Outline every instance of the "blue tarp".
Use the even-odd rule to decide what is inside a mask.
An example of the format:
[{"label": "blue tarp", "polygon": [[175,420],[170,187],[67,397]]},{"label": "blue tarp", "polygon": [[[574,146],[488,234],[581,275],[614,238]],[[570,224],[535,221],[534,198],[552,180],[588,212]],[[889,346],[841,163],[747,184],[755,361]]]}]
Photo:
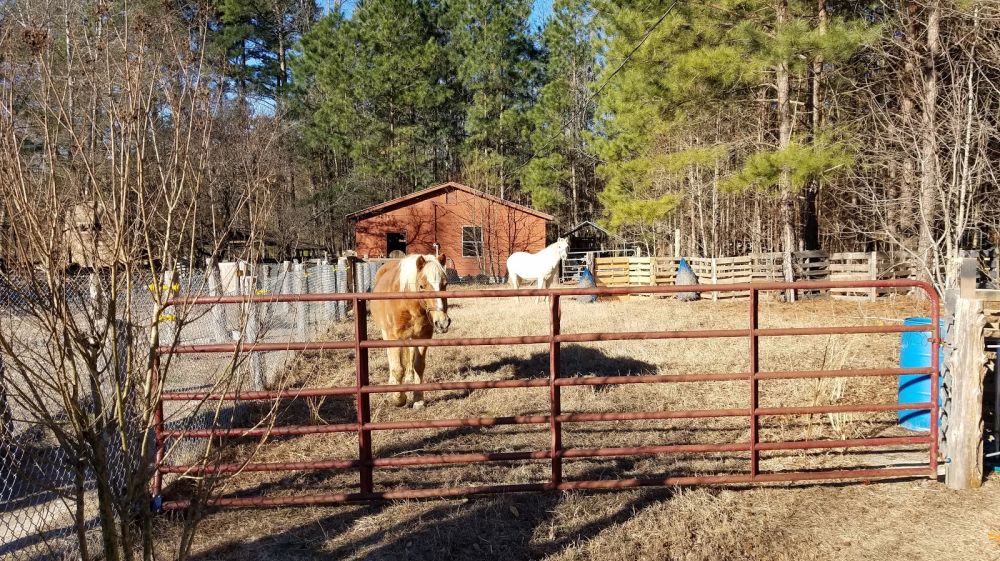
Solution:
[{"label": "blue tarp", "polygon": [[[584,268],[579,276],[578,287],[581,288],[592,288],[596,286],[595,280],[588,268]],[[597,299],[597,295],[580,295],[576,297],[578,301],[584,303],[594,303]]]},{"label": "blue tarp", "polygon": [[[675,281],[675,285],[698,285],[698,278],[688,263],[685,258],[681,258],[678,269]],[[694,292],[677,293],[677,299],[683,301],[692,301],[700,299],[699,293]]]}]

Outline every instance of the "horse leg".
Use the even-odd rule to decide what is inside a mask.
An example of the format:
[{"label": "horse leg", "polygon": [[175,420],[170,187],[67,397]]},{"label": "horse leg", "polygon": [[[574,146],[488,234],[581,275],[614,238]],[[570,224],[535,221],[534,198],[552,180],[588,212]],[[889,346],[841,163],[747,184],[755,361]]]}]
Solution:
[{"label": "horse leg", "polygon": [[[402,362],[403,357],[402,348],[387,348],[389,367],[389,378],[390,384],[396,385],[402,383],[405,371]],[[406,394],[401,392],[391,394],[390,399],[393,404],[398,407],[406,406],[407,400]]]},{"label": "horse leg", "polygon": [[[514,290],[519,290],[519,279],[517,275],[509,272],[509,281],[511,285]],[[515,296],[515,302],[519,302],[519,296]]]},{"label": "horse leg", "polygon": [[[423,383],[423,377],[425,366],[425,362],[427,347],[417,347],[411,349],[411,358],[409,364],[410,370],[408,377],[412,383],[418,384]],[[422,391],[413,391],[412,405],[414,409],[422,409],[425,404]]]},{"label": "horse leg", "polygon": [[[537,281],[537,288],[540,289],[545,288],[546,282],[545,277],[540,277]],[[547,300],[547,297],[536,296],[536,303],[541,302],[539,301]]]}]

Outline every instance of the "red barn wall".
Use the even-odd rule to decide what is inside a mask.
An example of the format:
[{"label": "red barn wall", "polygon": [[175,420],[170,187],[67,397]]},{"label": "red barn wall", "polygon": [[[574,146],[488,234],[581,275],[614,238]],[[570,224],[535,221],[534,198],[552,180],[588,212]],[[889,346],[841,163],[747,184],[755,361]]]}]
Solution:
[{"label": "red barn wall", "polygon": [[[506,257],[517,251],[537,252],[546,246],[546,220],[516,208],[460,190],[439,190],[425,198],[406,202],[401,206],[358,220],[356,224],[356,250],[361,257],[386,257],[386,233],[406,232],[407,253],[435,254],[434,243],[439,244],[439,252],[448,256],[447,266],[460,276],[486,275],[493,276],[506,276]],[[462,226],[483,226],[484,248],[482,257],[462,257]]]}]

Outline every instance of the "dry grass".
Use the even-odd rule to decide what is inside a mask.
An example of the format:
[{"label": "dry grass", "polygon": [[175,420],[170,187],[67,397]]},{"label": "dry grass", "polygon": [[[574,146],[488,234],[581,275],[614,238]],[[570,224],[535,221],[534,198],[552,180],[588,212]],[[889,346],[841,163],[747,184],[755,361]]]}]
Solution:
[{"label": "dry grass", "polygon": [[[912,558],[951,558],[900,542],[932,543],[927,531],[915,537],[912,526],[930,529],[943,509],[968,522],[949,531],[966,539],[970,559],[992,559],[986,529],[1000,527],[1000,513],[975,509],[1000,497],[998,483],[992,482],[980,493],[952,493],[926,480],[868,485],[787,486],[736,490],[656,490],[582,494],[556,494],[257,511],[223,511],[207,518],[197,550],[199,559],[346,559],[447,558],[504,559],[830,559],[893,558],[903,550]],[[749,355],[746,338],[709,340],[636,341],[564,346],[563,375],[719,372],[745,372]],[[563,332],[747,327],[747,303],[644,300],[583,305],[570,300],[563,306]],[[563,412],[747,407],[749,396],[745,382],[724,382],[564,388]],[[765,339],[760,347],[762,370],[823,369],[894,366],[898,352],[898,334]],[[564,425],[564,446],[581,447],[746,441],[749,427],[745,418]],[[387,457],[439,452],[541,450],[548,446],[548,426],[523,426],[374,433],[374,454]],[[381,395],[373,398],[374,421],[548,413],[547,388],[429,393],[427,409],[394,409]],[[548,357],[545,346],[526,347],[435,348],[430,351],[426,381],[545,377]],[[642,458],[614,458],[566,461],[565,479],[745,472],[748,454],[732,453]],[[824,300],[794,304],[762,303],[762,327],[877,324],[920,312],[921,303],[894,298],[870,305]],[[375,471],[377,489],[544,481],[548,474],[547,461],[466,466],[436,466]],[[893,402],[896,391],[893,378],[854,378],[843,380],[762,382],[763,406]],[[547,305],[452,300],[453,337],[547,333]],[[901,434],[893,413],[771,418],[763,423],[762,439],[849,438]],[[244,473],[227,484],[228,492],[272,495],[356,491],[356,473],[302,472],[278,474]],[[926,449],[899,449],[882,454],[823,451],[771,453],[761,463],[766,470],[913,464],[926,461]],[[353,434],[277,439],[253,457],[253,461],[301,461],[354,456],[358,448]],[[352,384],[354,357],[344,353],[317,353],[297,363],[296,375],[304,386]],[[351,400],[330,398],[320,404],[292,401],[282,415],[282,422],[342,422],[354,416]],[[373,382],[384,382],[387,373],[384,352],[372,352]],[[168,521],[162,527],[165,544],[170,544],[174,531]]]}]

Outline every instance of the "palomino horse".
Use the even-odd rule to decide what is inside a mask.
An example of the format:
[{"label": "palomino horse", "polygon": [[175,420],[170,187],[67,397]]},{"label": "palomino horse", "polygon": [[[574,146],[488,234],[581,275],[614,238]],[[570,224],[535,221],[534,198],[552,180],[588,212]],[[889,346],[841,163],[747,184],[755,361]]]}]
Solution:
[{"label": "palomino horse", "polygon": [[[374,300],[371,304],[372,315],[385,340],[428,339],[435,333],[446,333],[450,324],[450,319],[447,312],[447,300],[426,298],[410,300]],[[387,264],[380,268],[376,274],[373,292],[421,292],[446,290],[447,282],[444,266],[446,256],[422,255],[410,255],[396,262]],[[390,384],[411,383],[422,383],[427,347],[422,347],[387,348]],[[423,408],[424,404],[422,392],[414,391],[412,404],[415,409]],[[404,406],[407,402],[407,396],[401,392],[392,395],[392,401],[397,406]]]},{"label": "palomino horse", "polygon": [[[554,280],[559,262],[567,257],[568,243],[568,238],[561,238],[537,253],[517,252],[510,255],[507,260],[508,281],[514,289],[520,288],[521,282],[537,282],[537,288],[549,288]],[[539,298],[535,297],[538,303]]]}]

